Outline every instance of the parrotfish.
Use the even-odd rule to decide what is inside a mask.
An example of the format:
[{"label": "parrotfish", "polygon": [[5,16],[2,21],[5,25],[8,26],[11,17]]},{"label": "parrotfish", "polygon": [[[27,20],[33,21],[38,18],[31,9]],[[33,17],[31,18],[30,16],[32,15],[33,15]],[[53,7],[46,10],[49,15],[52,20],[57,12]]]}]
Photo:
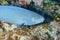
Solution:
[{"label": "parrotfish", "polygon": [[34,12],[20,7],[10,6],[0,6],[0,21],[2,21],[2,20],[9,23],[17,25],[22,25],[20,24],[29,25],[33,25],[41,23],[45,22],[44,21],[44,17]]}]

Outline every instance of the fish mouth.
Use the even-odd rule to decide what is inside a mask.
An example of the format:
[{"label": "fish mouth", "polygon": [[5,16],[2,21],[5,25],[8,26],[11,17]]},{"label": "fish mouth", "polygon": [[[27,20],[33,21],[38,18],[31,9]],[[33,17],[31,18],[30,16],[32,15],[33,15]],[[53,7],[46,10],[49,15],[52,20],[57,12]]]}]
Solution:
[{"label": "fish mouth", "polygon": [[38,19],[35,19],[34,24],[34,25],[38,24],[43,23],[45,19],[42,17]]},{"label": "fish mouth", "polygon": [[40,24],[44,22],[45,21],[44,17],[40,16],[39,18],[32,18],[31,21],[30,19],[28,24],[26,21],[25,20],[24,25],[28,25],[27,24],[29,25],[28,26]]}]

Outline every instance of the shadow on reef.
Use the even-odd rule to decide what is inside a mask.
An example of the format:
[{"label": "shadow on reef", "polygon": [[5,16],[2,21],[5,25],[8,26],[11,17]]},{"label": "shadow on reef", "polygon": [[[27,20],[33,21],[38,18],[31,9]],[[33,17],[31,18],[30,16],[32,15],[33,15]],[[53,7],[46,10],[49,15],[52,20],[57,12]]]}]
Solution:
[{"label": "shadow on reef", "polygon": [[52,20],[53,22],[53,17],[48,11],[43,9],[38,6],[37,7],[33,1],[31,1],[29,5],[28,4],[27,9],[35,12],[39,14],[40,15],[42,15],[45,19],[44,23],[47,23],[45,22],[50,23]]}]

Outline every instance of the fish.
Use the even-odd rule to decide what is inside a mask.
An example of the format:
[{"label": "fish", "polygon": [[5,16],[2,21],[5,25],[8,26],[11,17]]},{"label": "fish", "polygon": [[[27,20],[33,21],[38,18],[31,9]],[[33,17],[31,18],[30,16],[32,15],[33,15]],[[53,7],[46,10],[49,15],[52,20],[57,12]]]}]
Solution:
[{"label": "fish", "polygon": [[45,22],[44,21],[44,17],[38,14],[37,13],[30,10],[25,9],[20,7],[12,6],[0,6],[0,21],[4,21],[15,25],[23,25],[21,24],[28,25],[33,25],[41,23]]}]

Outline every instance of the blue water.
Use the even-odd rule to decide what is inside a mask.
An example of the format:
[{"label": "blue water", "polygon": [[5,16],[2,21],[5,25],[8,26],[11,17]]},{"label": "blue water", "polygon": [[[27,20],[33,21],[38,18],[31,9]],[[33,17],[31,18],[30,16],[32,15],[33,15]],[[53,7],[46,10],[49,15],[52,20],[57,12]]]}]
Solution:
[{"label": "blue water", "polygon": [[2,20],[6,22],[13,23],[11,24],[20,25],[22,24],[27,25],[33,25],[44,22],[44,18],[40,15],[37,14],[37,13],[30,11],[26,9],[13,6],[0,6],[0,21],[2,21]]}]

